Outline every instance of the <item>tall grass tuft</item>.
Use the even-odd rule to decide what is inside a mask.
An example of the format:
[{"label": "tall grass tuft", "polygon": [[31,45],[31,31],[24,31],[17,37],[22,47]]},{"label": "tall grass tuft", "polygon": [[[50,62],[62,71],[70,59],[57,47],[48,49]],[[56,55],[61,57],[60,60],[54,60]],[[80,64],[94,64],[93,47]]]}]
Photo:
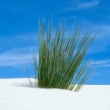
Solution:
[{"label": "tall grass tuft", "polygon": [[79,26],[75,26],[71,32],[66,31],[66,29],[64,25],[64,23],[59,23],[59,25],[56,30],[53,30],[51,21],[48,23],[48,27],[47,28],[45,22],[40,23],[42,24],[39,23],[38,29],[39,43],[39,62],[37,62],[36,57],[33,53],[33,58],[35,69],[35,82],[38,87],[45,88],[58,88],[72,90],[79,91],[84,84],[88,79],[90,75],[91,71],[88,67],[87,61],[85,61],[85,57],[88,50],[95,38],[95,36],[90,32],[89,31],[82,35],[81,32],[81,30]]}]

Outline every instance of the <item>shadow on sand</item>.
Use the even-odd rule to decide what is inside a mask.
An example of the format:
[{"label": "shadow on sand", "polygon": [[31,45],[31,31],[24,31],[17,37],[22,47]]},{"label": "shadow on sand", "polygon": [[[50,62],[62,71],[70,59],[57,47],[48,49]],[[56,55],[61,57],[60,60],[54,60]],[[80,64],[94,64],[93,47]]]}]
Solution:
[{"label": "shadow on sand", "polygon": [[38,87],[34,84],[36,83],[31,82],[31,86],[29,83],[17,83],[11,84],[11,86],[20,87],[25,87],[32,88],[36,88]]}]

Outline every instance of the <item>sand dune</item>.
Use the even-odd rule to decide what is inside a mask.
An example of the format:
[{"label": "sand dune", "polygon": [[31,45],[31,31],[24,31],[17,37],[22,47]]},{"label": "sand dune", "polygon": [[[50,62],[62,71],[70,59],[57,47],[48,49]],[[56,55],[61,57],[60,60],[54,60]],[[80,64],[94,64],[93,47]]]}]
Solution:
[{"label": "sand dune", "polygon": [[29,87],[29,84],[27,79],[0,79],[0,110],[110,110],[110,86],[89,85],[85,85],[81,90],[81,91],[77,93],[75,92],[65,90],[55,89],[41,89],[33,87]]}]

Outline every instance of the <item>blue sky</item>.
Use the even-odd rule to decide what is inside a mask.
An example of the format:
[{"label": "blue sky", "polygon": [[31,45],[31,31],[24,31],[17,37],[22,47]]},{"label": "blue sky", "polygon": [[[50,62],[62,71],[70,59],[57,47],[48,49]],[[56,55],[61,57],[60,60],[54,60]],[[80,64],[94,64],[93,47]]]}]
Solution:
[{"label": "blue sky", "polygon": [[4,0],[0,0],[0,78],[5,78],[26,77],[23,67],[24,63],[28,65],[30,70],[30,73],[33,73],[33,65],[32,61],[31,54],[33,50],[37,52],[38,48],[37,27],[38,20],[45,17],[45,19],[49,19],[51,17],[53,21],[53,25],[56,26],[57,23],[60,18],[65,18],[66,20],[67,25],[69,26],[76,21],[80,21],[82,25],[83,28],[93,30],[93,32],[95,32],[97,36],[95,41],[89,51],[87,57],[88,58],[96,65],[92,77],[88,82],[88,84],[110,84],[110,11],[109,6],[110,8],[110,4],[109,0],[55,0]]}]

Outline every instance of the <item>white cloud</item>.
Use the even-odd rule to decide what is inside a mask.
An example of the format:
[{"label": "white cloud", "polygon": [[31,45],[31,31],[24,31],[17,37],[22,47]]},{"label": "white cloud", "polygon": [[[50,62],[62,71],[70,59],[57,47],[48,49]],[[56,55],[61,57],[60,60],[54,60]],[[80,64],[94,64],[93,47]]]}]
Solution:
[{"label": "white cloud", "polygon": [[87,1],[83,2],[76,0],[78,1],[74,1],[66,3],[66,6],[61,9],[59,9],[57,13],[65,12],[72,11],[77,11],[81,10],[88,9],[95,7],[99,4],[99,0],[88,1],[87,3]]},{"label": "white cloud", "polygon": [[110,40],[110,25],[94,25],[94,30],[98,33],[96,33],[98,38],[100,39],[98,40],[105,40],[103,41],[107,40],[105,41]]},{"label": "white cloud", "polygon": [[79,3],[77,9],[86,9],[94,7],[98,5],[99,3],[99,1],[93,1],[91,2],[87,2]]},{"label": "white cloud", "polygon": [[[92,45],[88,52],[88,54],[93,54],[101,52],[109,52],[110,44],[110,25],[108,24],[94,24],[87,21],[83,21],[83,28],[85,26],[86,28],[87,30],[87,28],[93,32],[96,36],[95,40]],[[88,25],[86,26],[84,25]]]},{"label": "white cloud", "polygon": [[110,59],[106,60],[102,60],[96,61],[92,61],[91,65],[95,65],[98,66],[96,65],[103,67],[109,67],[110,65]]},{"label": "white cloud", "polygon": [[[0,67],[9,66],[16,66],[24,64],[29,64],[33,63],[32,58],[32,53],[26,52],[26,53],[21,52],[20,50],[20,48],[19,49],[13,49],[9,51],[2,54],[0,54]],[[36,56],[37,62],[39,58],[38,54],[37,53]],[[25,49],[22,49],[21,47],[21,50],[24,50],[25,52]],[[16,51],[19,50],[19,52]],[[26,50],[27,52],[27,48]]]}]

